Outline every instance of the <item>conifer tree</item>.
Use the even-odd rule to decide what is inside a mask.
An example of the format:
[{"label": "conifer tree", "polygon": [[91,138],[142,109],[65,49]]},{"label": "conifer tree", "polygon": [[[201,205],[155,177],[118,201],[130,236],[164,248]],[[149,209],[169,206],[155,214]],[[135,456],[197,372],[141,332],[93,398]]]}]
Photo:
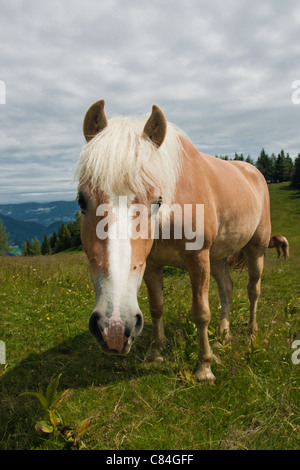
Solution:
[{"label": "conifer tree", "polygon": [[11,251],[10,243],[8,239],[8,233],[6,233],[6,231],[1,219],[0,220],[0,256],[2,256]]},{"label": "conifer tree", "polygon": [[31,242],[31,248],[32,256],[40,255],[41,253],[41,244],[37,237],[35,237]]},{"label": "conifer tree", "polygon": [[275,182],[281,182],[285,181],[285,155],[283,150],[281,150],[280,154],[278,154],[275,164],[275,171],[274,169],[275,177]]},{"label": "conifer tree", "polygon": [[256,163],[256,166],[261,172],[264,176],[267,182],[270,182],[271,172],[270,161],[269,157],[265,151],[266,150],[262,149]]},{"label": "conifer tree", "polygon": [[296,188],[300,189],[300,152],[297,157],[295,159],[292,172],[291,179],[292,186]]},{"label": "conifer tree", "polygon": [[54,231],[51,236],[49,241],[50,243],[51,253],[55,253],[55,249],[57,242],[57,236],[56,231]]},{"label": "conifer tree", "polygon": [[44,236],[43,242],[41,248],[41,253],[42,255],[46,255],[51,254],[51,249],[49,239],[48,240],[46,233]]}]

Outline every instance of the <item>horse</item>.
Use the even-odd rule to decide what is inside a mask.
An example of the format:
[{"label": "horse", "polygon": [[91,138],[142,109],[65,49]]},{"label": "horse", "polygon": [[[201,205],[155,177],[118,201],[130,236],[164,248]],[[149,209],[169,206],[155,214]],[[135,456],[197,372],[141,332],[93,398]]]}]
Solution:
[{"label": "horse", "polygon": [[277,259],[281,258],[280,257],[280,247],[282,250],[285,261],[289,256],[289,243],[287,239],[287,238],[280,234],[275,234],[277,235],[271,235],[269,243],[268,248],[274,248],[275,246],[277,253]]},{"label": "horse", "polygon": [[[142,332],[144,321],[137,298],[143,278],[147,287],[152,326],[151,346],[144,360],[156,363],[163,361],[162,352],[166,342],[163,324],[163,267],[167,265],[186,269],[189,275],[192,291],[191,317],[197,328],[199,340],[199,359],[195,374],[199,382],[215,383],[215,378],[210,366],[214,357],[208,338],[208,328],[211,316],[209,301],[210,274],[216,279],[221,302],[219,333],[229,339],[233,282],[229,273],[229,259],[238,252],[247,264],[249,280],[247,289],[250,304],[249,333],[253,338],[257,330],[256,312],[260,293],[265,250],[268,246],[271,232],[269,195],[265,178],[254,166],[242,161],[225,161],[199,152],[181,129],[166,120],[164,113],[157,105],[153,105],[151,113],[141,117],[127,117],[117,116],[108,120],[105,113],[105,102],[101,99],[89,107],[82,122],[85,141],[79,156],[75,177],[78,182],[78,203],[81,209],[81,239],[89,264],[91,278],[95,289],[95,305],[89,319],[89,330],[106,353],[128,355],[133,341]],[[135,223],[142,220],[132,206],[144,209],[144,220],[148,221],[139,232]],[[190,225],[180,238],[177,231],[185,226],[185,206],[189,209]],[[169,224],[169,236],[162,237],[166,220]],[[176,209],[164,217],[164,210],[175,204]]]}]

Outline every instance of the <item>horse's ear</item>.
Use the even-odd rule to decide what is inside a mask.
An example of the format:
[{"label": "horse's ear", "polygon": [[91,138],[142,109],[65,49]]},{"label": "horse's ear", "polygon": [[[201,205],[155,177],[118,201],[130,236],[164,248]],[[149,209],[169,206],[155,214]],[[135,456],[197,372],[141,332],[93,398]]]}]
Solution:
[{"label": "horse's ear", "polygon": [[86,113],[84,120],[83,127],[83,131],[86,141],[89,142],[92,138],[103,130],[107,125],[107,119],[104,110],[105,100],[101,100],[96,102],[90,107]]},{"label": "horse's ear", "polygon": [[163,113],[157,105],[153,105],[152,109],[152,113],[145,125],[144,129],[144,133],[147,137],[151,139],[154,144],[159,148],[162,144],[165,138],[167,129],[167,122],[165,117]]}]

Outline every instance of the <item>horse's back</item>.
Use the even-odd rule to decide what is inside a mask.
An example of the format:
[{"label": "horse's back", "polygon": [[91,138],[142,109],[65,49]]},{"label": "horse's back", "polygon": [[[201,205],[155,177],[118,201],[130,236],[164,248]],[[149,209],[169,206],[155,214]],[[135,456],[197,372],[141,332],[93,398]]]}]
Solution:
[{"label": "horse's back", "polygon": [[185,173],[189,173],[189,178],[201,179],[201,186],[206,193],[211,187],[216,198],[220,197],[223,205],[225,196],[227,200],[235,199],[238,195],[241,203],[246,202],[248,197],[254,192],[258,198],[263,195],[268,197],[268,191],[265,179],[261,172],[251,164],[243,161],[229,161],[217,158],[198,151],[192,143],[181,137],[181,139],[188,164]]},{"label": "horse's back", "polygon": [[268,188],[264,176],[252,165],[246,162],[238,161],[227,161],[201,153],[190,143],[185,143],[185,176],[189,174],[189,184],[188,188],[190,200],[193,196],[193,202],[204,204],[205,222],[205,239],[211,241],[211,254],[217,258],[230,254],[240,249],[253,238],[255,243],[268,246],[271,228],[270,219],[270,205]]}]

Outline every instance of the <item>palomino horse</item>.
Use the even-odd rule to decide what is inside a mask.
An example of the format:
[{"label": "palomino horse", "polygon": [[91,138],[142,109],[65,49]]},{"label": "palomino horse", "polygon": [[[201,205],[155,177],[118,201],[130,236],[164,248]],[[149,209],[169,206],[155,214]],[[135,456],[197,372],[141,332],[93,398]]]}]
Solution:
[{"label": "palomino horse", "polygon": [[[264,177],[254,166],[240,161],[225,161],[200,153],[177,127],[167,122],[161,110],[154,104],[150,117],[141,119],[117,117],[107,121],[104,110],[104,100],[93,103],[86,114],[83,127],[86,143],[79,158],[77,171],[79,204],[82,210],[81,223],[81,234],[83,246],[89,262],[91,277],[96,291],[96,301],[89,323],[90,330],[105,351],[122,354],[128,353],[134,338],[141,333],[143,326],[143,317],[136,298],[143,278],[148,289],[150,310],[152,319],[152,341],[147,361],[162,362],[161,351],[165,342],[162,317],[163,311],[163,266],[167,265],[185,268],[189,272],[193,296],[191,312],[199,333],[199,363],[196,374],[198,381],[214,382],[215,378],[211,370],[213,356],[208,339],[208,326],[210,321],[209,294],[210,273],[216,279],[221,301],[221,313],[219,333],[229,335],[229,318],[233,285],[228,270],[228,258],[241,250],[247,263],[249,276],[248,293],[250,304],[249,332],[254,335],[257,329],[256,314],[260,291],[265,251],[270,239],[270,218],[269,195]],[[179,218],[173,212],[169,212],[170,238],[161,236],[165,219],[160,215],[162,208],[175,203],[177,208],[192,207],[192,225],[182,237],[175,236],[185,220],[182,211]],[[150,230],[147,236],[129,236],[138,214],[130,211],[133,204],[146,208],[147,221],[159,225],[159,236],[155,238]],[[204,210],[204,224],[198,224],[197,213],[201,221],[201,210],[197,211],[198,206]],[[128,210],[125,215],[119,216],[122,204]],[[187,244],[193,234],[196,241],[192,247]],[[150,206],[154,206],[156,210],[150,212]],[[106,223],[106,231],[101,230]]]},{"label": "palomino horse", "polygon": [[277,259],[281,258],[280,257],[280,248],[282,249],[285,261],[289,255],[289,244],[287,238],[283,236],[280,234],[275,234],[277,235],[272,235],[269,242],[268,248],[274,248],[275,246],[277,253]]}]

